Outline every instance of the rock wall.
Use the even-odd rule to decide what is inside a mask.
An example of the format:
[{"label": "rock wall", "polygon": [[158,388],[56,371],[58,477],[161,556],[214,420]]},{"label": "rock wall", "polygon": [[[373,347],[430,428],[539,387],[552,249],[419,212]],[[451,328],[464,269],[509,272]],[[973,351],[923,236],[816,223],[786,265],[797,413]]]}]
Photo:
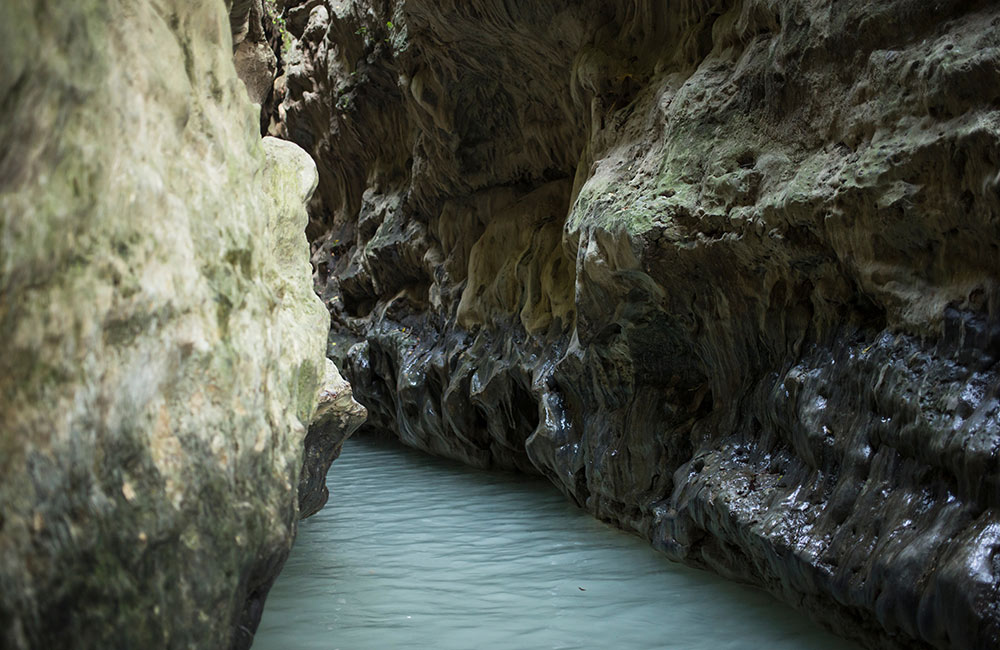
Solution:
[{"label": "rock wall", "polygon": [[[249,646],[265,596],[291,546],[298,513],[297,490],[306,434],[325,374],[324,343],[330,320],[311,285],[305,207],[318,179],[311,157],[291,143],[260,138],[258,114],[234,68],[230,16],[225,2],[16,0],[0,4],[0,99],[5,117],[0,127],[0,504],[0,645],[4,648],[217,648]],[[325,381],[345,391],[334,372]]]},{"label": "rock wall", "polygon": [[340,362],[376,428],[394,430],[405,443],[473,464],[540,472],[596,516],[643,535],[673,559],[760,585],[838,632],[876,648],[995,648],[1000,642],[1000,411],[998,289],[1000,262],[1000,7],[989,1],[682,0],[673,1],[310,0],[284,3],[293,42],[274,90],[281,101],[270,128],[300,144],[317,159],[321,182],[310,211],[317,278],[334,323],[327,351]]},{"label": "rock wall", "polygon": [[353,394],[350,384],[344,380],[333,361],[326,359],[318,406],[304,440],[304,454],[297,492],[300,519],[306,518],[318,512],[328,502],[329,494],[326,479],[329,468],[340,454],[344,443],[366,420],[367,410],[353,399]]},{"label": "rock wall", "polygon": [[263,105],[270,94],[277,69],[277,57],[268,40],[264,25],[265,10],[261,0],[231,0],[232,4],[229,11],[231,32],[233,40],[233,58],[237,73],[246,86],[251,102]]}]

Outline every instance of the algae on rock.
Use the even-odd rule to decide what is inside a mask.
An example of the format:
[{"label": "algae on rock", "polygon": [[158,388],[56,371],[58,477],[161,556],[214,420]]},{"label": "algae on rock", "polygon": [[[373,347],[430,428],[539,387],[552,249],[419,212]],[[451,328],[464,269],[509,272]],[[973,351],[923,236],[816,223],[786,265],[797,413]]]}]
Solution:
[{"label": "algae on rock", "polygon": [[267,591],[287,555],[297,524],[297,486],[306,432],[325,370],[324,343],[330,319],[312,290],[304,209],[317,180],[314,163],[293,144],[260,140],[256,111],[234,69],[229,19],[225,2],[17,0],[0,4],[0,97],[6,112],[0,130],[0,563],[0,645],[6,648],[246,647]]}]

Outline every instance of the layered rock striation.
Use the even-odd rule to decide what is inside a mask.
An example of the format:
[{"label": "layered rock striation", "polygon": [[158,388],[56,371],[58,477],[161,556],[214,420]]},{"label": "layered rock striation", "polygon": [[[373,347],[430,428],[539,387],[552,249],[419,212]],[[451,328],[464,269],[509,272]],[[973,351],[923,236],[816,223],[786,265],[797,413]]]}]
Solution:
[{"label": "layered rock striation", "polygon": [[6,648],[220,648],[249,646],[266,594],[291,546],[298,516],[298,489],[307,431],[324,385],[349,397],[328,408],[358,414],[338,376],[325,368],[324,347],[330,319],[311,287],[305,206],[318,181],[314,162],[296,144],[260,138],[258,112],[235,71],[229,9],[224,2],[14,1],[0,4],[0,99],[5,111],[0,136],[0,646]]},{"label": "layered rock striation", "polygon": [[316,158],[320,179],[309,226],[322,296],[334,317],[328,352],[341,363],[375,428],[394,430],[406,444],[470,463],[540,472],[594,515],[644,536],[673,559],[762,586],[838,632],[875,648],[993,648],[1000,644],[1000,386],[1000,291],[1000,7],[989,1],[684,0],[676,3],[571,1],[311,0],[284,4],[293,41],[274,91],[281,104],[270,117],[271,131],[296,141]]}]

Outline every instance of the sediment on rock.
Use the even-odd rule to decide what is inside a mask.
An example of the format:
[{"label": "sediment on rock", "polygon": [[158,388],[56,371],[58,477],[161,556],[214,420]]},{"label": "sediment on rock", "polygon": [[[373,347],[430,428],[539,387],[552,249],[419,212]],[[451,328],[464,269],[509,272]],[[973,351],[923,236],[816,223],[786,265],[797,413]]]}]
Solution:
[{"label": "sediment on rock", "polygon": [[292,36],[270,129],[313,153],[321,174],[309,228],[320,291],[334,319],[328,348],[370,413],[370,427],[395,431],[405,443],[470,463],[540,472],[598,517],[645,536],[672,558],[762,586],[838,632],[876,648],[992,648],[1000,644],[998,423],[1000,140],[1000,10],[992,2],[778,2],[770,0],[651,2],[451,2],[372,0],[330,3],[289,2],[286,14]]}]

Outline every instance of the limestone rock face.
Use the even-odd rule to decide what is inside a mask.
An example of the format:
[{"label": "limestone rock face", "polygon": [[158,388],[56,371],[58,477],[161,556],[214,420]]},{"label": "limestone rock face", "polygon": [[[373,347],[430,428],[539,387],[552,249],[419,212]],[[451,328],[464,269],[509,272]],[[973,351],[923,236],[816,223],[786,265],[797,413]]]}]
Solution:
[{"label": "limestone rock face", "polygon": [[318,407],[304,441],[305,451],[298,489],[300,518],[306,518],[318,512],[326,503],[329,497],[326,481],[327,472],[334,460],[338,457],[347,438],[366,421],[367,410],[354,400],[350,384],[344,380],[333,361],[327,359]]},{"label": "limestone rock face", "polygon": [[16,0],[0,4],[0,97],[5,111],[0,133],[0,644],[4,648],[220,648],[248,646],[265,596],[289,550],[297,522],[297,487],[305,437],[323,377],[328,314],[312,290],[304,207],[318,180],[311,158],[294,144],[259,138],[257,113],[234,69],[230,23],[225,2]]},{"label": "limestone rock face", "polygon": [[237,74],[246,86],[251,101],[257,104],[264,104],[271,91],[277,67],[277,58],[268,41],[263,26],[264,9],[261,0],[236,0],[230,10],[230,19],[233,41],[233,56]]},{"label": "limestone rock face", "polygon": [[339,360],[375,427],[394,430],[408,444],[478,465],[538,471],[598,517],[641,534],[674,559],[760,585],[834,629],[874,648],[996,648],[1000,642],[1000,319],[1000,220],[1000,6],[990,1],[735,0],[502,2],[497,0],[293,1],[286,14],[295,39],[277,86],[285,95],[271,126],[314,154],[321,176],[309,223],[323,296],[334,317],[329,352]]}]

